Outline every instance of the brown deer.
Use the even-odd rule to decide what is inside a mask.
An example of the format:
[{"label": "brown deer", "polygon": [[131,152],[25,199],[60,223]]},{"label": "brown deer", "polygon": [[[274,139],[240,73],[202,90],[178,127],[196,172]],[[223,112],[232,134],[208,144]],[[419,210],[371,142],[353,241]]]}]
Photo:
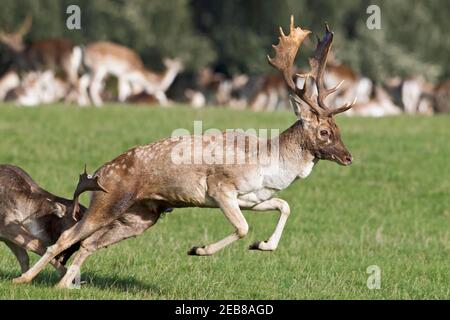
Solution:
[{"label": "brown deer", "polygon": [[250,109],[254,111],[274,111],[280,103],[288,101],[288,94],[283,77],[278,74],[268,74],[270,75],[263,76],[260,80],[260,87],[255,91],[250,100]]},{"label": "brown deer", "polygon": [[0,31],[0,41],[8,47],[13,53],[17,67],[22,71],[42,71],[48,69],[52,69],[56,74],[61,73],[73,87],[75,90],[78,85],[78,70],[81,64],[82,52],[81,48],[75,45],[71,40],[63,38],[55,38],[35,40],[28,43],[24,43],[23,38],[26,33],[30,30],[32,23],[32,18],[29,14],[18,29],[14,32],[6,33]]},{"label": "brown deer", "polygon": [[[0,239],[9,247],[16,257],[20,265],[22,273],[29,269],[29,259],[27,251],[31,251],[40,255],[44,254],[47,247],[55,243],[63,231],[71,227],[84,215],[86,208],[78,203],[78,196],[85,191],[92,190],[101,190],[96,178],[89,177],[86,173],[82,174],[72,200],[56,196],[40,187],[25,171],[18,167],[10,165],[0,165]],[[80,247],[77,242],[51,261],[52,265],[63,275],[66,270],[64,265],[73,253]]]},{"label": "brown deer", "polygon": [[167,105],[168,101],[165,93],[173,82],[179,72],[183,70],[183,65],[181,61],[174,59],[165,59],[164,63],[166,70],[160,74],[146,69],[139,55],[131,49],[121,45],[110,42],[103,41],[93,43],[87,46],[84,53],[83,61],[90,71],[90,82],[89,86],[91,98],[93,102],[96,106],[101,106],[103,102],[100,94],[103,86],[103,81],[109,75],[117,76],[119,89],[119,101],[124,102],[127,98],[133,94],[139,94],[138,89],[154,96],[161,105]]},{"label": "brown deer", "polygon": [[443,81],[439,84],[436,87],[434,91],[436,103],[435,104],[435,111],[439,113],[450,113],[450,79],[446,79],[448,80]]},{"label": "brown deer", "polygon": [[[334,116],[351,108],[351,103],[335,109],[328,108],[324,98],[335,90],[324,88],[323,79],[327,56],[333,42],[333,35],[327,25],[325,35],[318,44],[314,55],[310,60],[311,72],[300,76],[315,80],[318,96],[309,95],[309,81],[301,90],[294,85],[293,63],[299,47],[310,32],[295,26],[291,16],[290,33],[287,37],[282,30],[278,45],[274,46],[276,54],[275,58],[269,58],[269,63],[281,72],[292,95],[292,102],[298,119],[292,126],[273,139],[264,140],[243,132],[235,136],[245,141],[244,145],[231,141],[232,148],[224,148],[220,144],[218,150],[233,159],[235,150],[244,154],[246,159],[261,155],[266,146],[268,156],[277,155],[274,162],[247,161],[230,164],[209,164],[204,161],[196,162],[194,153],[194,163],[181,163],[173,160],[180,146],[197,149],[196,142],[203,148],[213,145],[216,139],[208,139],[204,136],[187,136],[167,138],[144,146],[135,147],[100,167],[94,174],[108,193],[94,192],[89,208],[82,220],[61,235],[59,239],[31,269],[20,277],[15,279],[16,284],[30,282],[50,260],[75,243],[81,241],[81,246],[66,274],[59,283],[58,287],[70,287],[82,264],[95,251],[127,238],[138,235],[157,222],[161,213],[174,208],[189,207],[220,208],[236,231],[221,240],[205,246],[194,247],[187,253],[200,256],[211,255],[247,235],[249,227],[241,210],[265,211],[276,210],[281,214],[275,230],[268,240],[254,243],[249,249],[268,251],[276,250],[290,212],[289,203],[273,196],[278,191],[284,189],[299,178],[306,178],[319,159],[330,160],[342,165],[351,165],[352,157],[342,141],[339,129],[334,120]],[[228,138],[222,133],[216,137]],[[256,147],[249,148],[255,142]]]}]

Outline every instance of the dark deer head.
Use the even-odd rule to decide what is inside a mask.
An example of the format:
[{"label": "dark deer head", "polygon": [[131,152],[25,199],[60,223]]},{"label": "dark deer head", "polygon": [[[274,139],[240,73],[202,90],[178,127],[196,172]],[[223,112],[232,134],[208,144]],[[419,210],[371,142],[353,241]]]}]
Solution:
[{"label": "dark deer head", "polygon": [[17,53],[19,53],[23,51],[25,47],[23,42],[23,38],[26,33],[30,30],[32,23],[32,17],[29,13],[22,23],[20,27],[14,32],[7,33],[2,31],[0,34],[0,42],[4,43],[7,46],[12,50]]},{"label": "dark deer head", "polygon": [[73,200],[72,217],[76,222],[79,218],[78,214],[80,210],[79,201],[79,197],[83,192],[90,191],[100,191],[107,192],[105,188],[102,187],[98,180],[98,176],[92,176],[87,174],[86,167],[85,165],[84,173],[80,174],[79,181],[73,196]]},{"label": "dark deer head", "polygon": [[[294,19],[291,15],[290,32],[286,37],[281,27],[278,46],[272,45],[277,55],[273,58],[268,57],[269,63],[281,72],[291,94],[291,100],[295,113],[301,124],[307,148],[316,158],[330,160],[342,165],[351,165],[352,157],[342,141],[340,135],[340,131],[334,120],[334,116],[351,108],[355,102],[333,109],[328,107],[325,102],[326,97],[337,90],[342,83],[331,89],[325,88],[323,77],[325,71],[328,54],[332,45],[333,35],[327,24],[323,40],[318,39],[318,43],[314,55],[309,59],[310,69],[309,73],[293,75],[293,66],[298,50],[305,39],[311,32],[294,26]],[[294,81],[294,76],[304,78],[304,84],[302,88],[298,88]],[[311,82],[315,83],[317,94],[313,93],[309,87]]]}]

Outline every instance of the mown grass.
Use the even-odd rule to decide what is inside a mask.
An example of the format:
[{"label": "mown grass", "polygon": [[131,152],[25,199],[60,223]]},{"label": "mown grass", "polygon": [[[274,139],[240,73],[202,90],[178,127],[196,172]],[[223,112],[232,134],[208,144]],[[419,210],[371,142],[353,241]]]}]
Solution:
[{"label": "mown grass", "polygon": [[[31,285],[13,285],[10,280],[19,274],[18,264],[4,245],[0,245],[0,298],[9,299],[313,299],[405,299],[448,299],[450,295],[450,237],[450,118],[442,116],[428,117],[402,117],[380,119],[339,118],[345,142],[354,155],[355,161],[351,167],[341,167],[329,162],[320,162],[307,180],[299,181],[279,195],[290,203],[292,211],[278,250],[272,253],[247,251],[247,246],[254,241],[266,239],[273,232],[277,219],[277,213],[245,213],[250,225],[250,235],[212,257],[192,257],[185,254],[190,247],[220,239],[233,230],[219,210],[201,209],[178,209],[167,215],[143,235],[98,252],[87,261],[82,271],[82,278],[86,281],[81,290],[57,290],[52,287],[57,281],[56,273],[48,266]],[[101,109],[88,108],[82,109],[57,105],[35,109],[0,106],[0,163],[16,164],[28,171],[37,182],[50,191],[69,197],[85,162],[91,171],[134,145],[144,144],[169,135],[176,128],[192,129],[194,120],[203,120],[203,128],[287,128],[295,118],[288,112],[262,114],[213,108],[197,111],[181,106],[167,109],[108,106]],[[381,290],[368,290],[366,268],[371,265],[378,265],[382,270]]]}]

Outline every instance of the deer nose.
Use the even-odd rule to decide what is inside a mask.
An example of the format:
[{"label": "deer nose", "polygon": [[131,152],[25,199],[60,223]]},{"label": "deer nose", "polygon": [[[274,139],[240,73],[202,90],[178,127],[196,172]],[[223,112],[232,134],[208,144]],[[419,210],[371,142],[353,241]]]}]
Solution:
[{"label": "deer nose", "polygon": [[345,156],[345,164],[348,165],[352,164],[353,158],[351,155],[347,155],[349,156]]}]

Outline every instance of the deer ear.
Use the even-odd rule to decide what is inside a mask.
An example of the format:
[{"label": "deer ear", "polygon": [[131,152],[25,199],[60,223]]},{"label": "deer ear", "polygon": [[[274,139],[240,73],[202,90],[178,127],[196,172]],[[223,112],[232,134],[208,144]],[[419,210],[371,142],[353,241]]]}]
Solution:
[{"label": "deer ear", "polygon": [[314,118],[315,114],[315,110],[311,108],[295,96],[291,94],[290,98],[290,102],[292,106],[293,110],[296,115],[298,119],[304,122],[309,122]]},{"label": "deer ear", "polygon": [[61,218],[65,215],[66,211],[66,207],[64,205],[57,202],[55,202],[54,205],[54,211],[53,209],[52,214],[56,215],[57,217]]}]

